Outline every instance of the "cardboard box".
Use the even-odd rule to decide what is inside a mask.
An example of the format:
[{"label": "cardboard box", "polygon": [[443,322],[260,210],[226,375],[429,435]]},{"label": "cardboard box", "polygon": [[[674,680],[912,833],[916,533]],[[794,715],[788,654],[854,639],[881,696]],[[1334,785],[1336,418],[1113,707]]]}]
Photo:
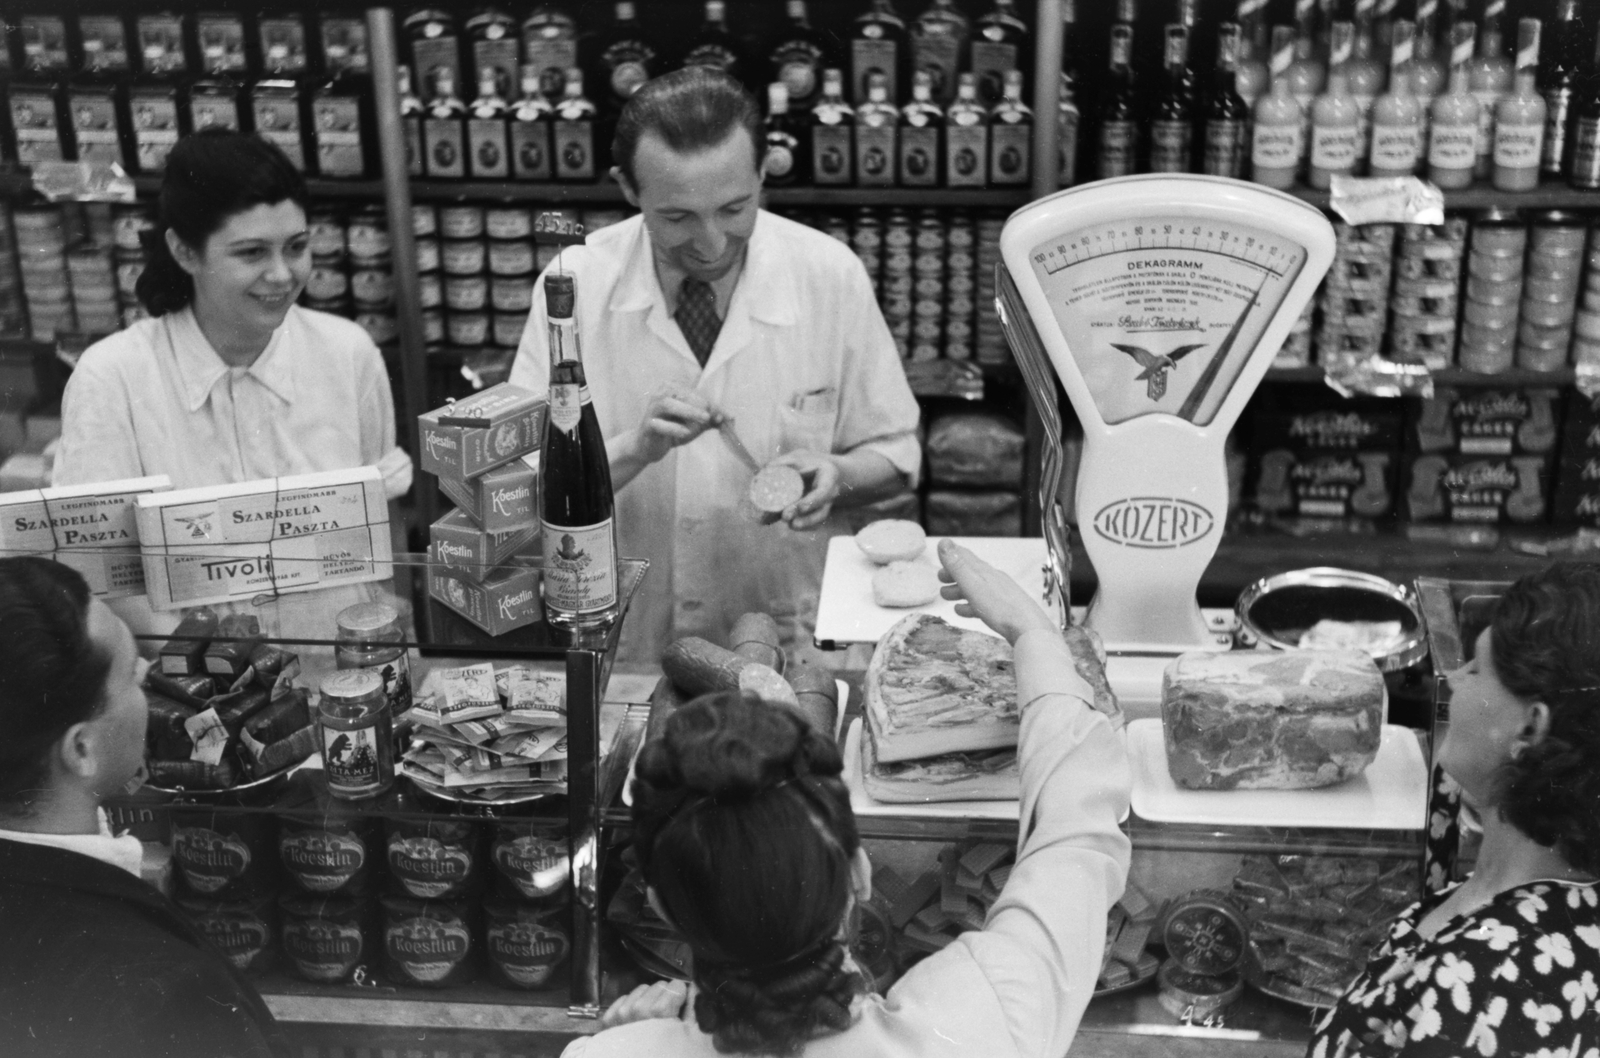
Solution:
[{"label": "cardboard box", "polygon": [[44,555],[75,569],[86,578],[93,594],[111,599],[145,593],[136,514],[136,497],[171,490],[170,478],[163,475],[77,486],[40,489],[0,494],[0,553]]},{"label": "cardboard box", "polygon": [[1555,453],[1560,432],[1561,394],[1557,388],[1541,387],[1497,389],[1437,387],[1433,398],[1421,401],[1416,419],[1408,432],[1411,445],[1420,453],[1455,453],[1472,456],[1542,455]]},{"label": "cardboard box", "polygon": [[268,594],[308,591],[330,586],[384,580],[392,576],[392,544],[382,478],[374,466],[139,496],[137,515],[145,578],[153,608],[173,609]]},{"label": "cardboard box", "polygon": [[540,524],[537,492],[539,455],[535,453],[520,458],[469,480],[440,475],[438,481],[441,491],[483,530],[493,533],[503,533],[526,529],[538,530]]},{"label": "cardboard box", "polygon": [[1483,457],[1453,453],[1423,453],[1412,457],[1407,470],[1406,509],[1411,521],[1535,524],[1545,521],[1549,514],[1554,458],[1549,455],[1519,455],[1507,457]]},{"label": "cardboard box", "polygon": [[1600,527],[1600,397],[1590,398],[1575,393],[1569,400],[1552,506],[1552,521],[1559,525]]},{"label": "cardboard box", "polygon": [[479,581],[496,567],[531,544],[536,544],[540,534],[537,526],[503,533],[490,533],[480,528],[462,511],[458,509],[449,512],[430,526],[431,557],[434,562],[459,570]]},{"label": "cardboard box", "polygon": [[1343,400],[1327,404],[1320,394],[1305,410],[1277,409],[1253,416],[1251,449],[1256,455],[1252,502],[1259,511],[1284,517],[1380,519],[1392,514],[1398,476],[1403,419],[1394,402],[1379,400]]},{"label": "cardboard box", "polygon": [[459,571],[431,564],[428,569],[428,584],[430,596],[490,635],[495,636],[541,621],[544,617],[540,587],[540,570],[531,566],[504,567],[480,583]]},{"label": "cardboard box", "polygon": [[540,448],[548,409],[544,396],[508,383],[499,383],[464,399],[420,415],[421,470],[444,477],[468,480]]}]

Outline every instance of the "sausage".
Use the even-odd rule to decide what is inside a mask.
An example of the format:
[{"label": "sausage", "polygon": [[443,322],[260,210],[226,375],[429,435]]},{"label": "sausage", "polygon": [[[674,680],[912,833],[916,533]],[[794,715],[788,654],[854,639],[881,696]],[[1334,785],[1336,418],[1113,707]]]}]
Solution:
[{"label": "sausage", "polygon": [[271,701],[269,693],[265,690],[257,688],[246,688],[215,697],[209,704],[215,711],[231,737],[237,737],[247,720],[267,707]]},{"label": "sausage", "polygon": [[193,749],[193,743],[184,726],[185,721],[197,711],[184,703],[147,689],[145,693],[148,717],[146,739],[147,756],[154,760],[174,761],[187,760]]},{"label": "sausage", "polygon": [[788,673],[788,679],[794,690],[798,704],[798,709],[819,732],[830,737],[835,734],[838,724],[838,707],[837,684],[834,676],[826,670],[816,666],[800,664]]},{"label": "sausage", "polygon": [[309,724],[292,733],[289,737],[274,742],[265,748],[254,765],[253,774],[258,778],[303,761],[317,751],[318,730],[315,724]]},{"label": "sausage", "polygon": [[180,788],[194,790],[215,790],[228,789],[235,785],[236,774],[232,764],[225,760],[217,765],[209,765],[202,762],[187,761],[152,761],[148,763],[148,784],[165,788]]},{"label": "sausage", "polygon": [[782,675],[786,666],[786,659],[781,647],[781,636],[776,622],[770,615],[763,613],[746,613],[738,618],[731,629],[729,642],[733,652],[744,658],[769,666]]},{"label": "sausage", "polygon": [[680,692],[690,696],[727,691],[739,691],[754,695],[765,701],[796,705],[794,694],[788,683],[771,667],[745,658],[698,637],[685,637],[670,644],[663,653],[662,662],[663,671]]},{"label": "sausage", "polygon": [[168,676],[151,668],[146,677],[145,684],[149,690],[198,711],[205,708],[207,700],[213,696],[215,688],[212,678],[204,675]]}]

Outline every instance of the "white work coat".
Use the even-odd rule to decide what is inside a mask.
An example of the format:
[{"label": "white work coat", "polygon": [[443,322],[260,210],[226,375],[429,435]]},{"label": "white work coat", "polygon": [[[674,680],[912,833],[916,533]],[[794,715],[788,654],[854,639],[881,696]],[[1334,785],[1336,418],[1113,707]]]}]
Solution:
[{"label": "white work coat", "polygon": [[[669,311],[655,271],[648,233],[640,215],[594,233],[585,246],[566,249],[557,265],[575,276],[577,322],[586,375],[603,435],[610,438],[638,427],[653,393],[668,385],[696,393],[733,420],[738,436],[759,462],[795,448],[837,454],[865,447],[880,452],[913,484],[921,463],[915,433],[919,411],[862,265],[849,249],[818,231],[762,211],[749,241],[744,266],[707,365],[702,369]],[[744,611],[771,612],[790,642],[807,642],[812,631],[827,538],[846,529],[839,517],[808,533],[759,523],[746,497],[752,474],[714,429],[647,468],[618,493],[616,513],[622,556],[648,559],[651,569],[623,627],[623,657],[654,663],[672,637],[693,634],[722,644],[733,621]],[[547,321],[541,276],[510,380],[539,392],[547,389],[549,373]],[[796,411],[795,401],[809,394],[807,413]]]}]

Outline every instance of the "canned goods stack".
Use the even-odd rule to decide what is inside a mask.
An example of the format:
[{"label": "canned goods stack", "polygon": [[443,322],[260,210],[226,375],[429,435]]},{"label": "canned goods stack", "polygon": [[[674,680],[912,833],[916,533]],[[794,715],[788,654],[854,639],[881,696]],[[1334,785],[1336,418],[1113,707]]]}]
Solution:
[{"label": "canned goods stack", "polygon": [[86,243],[73,248],[66,257],[75,314],[79,331],[88,334],[107,334],[119,329],[120,323],[112,258],[109,246]]},{"label": "canned goods stack", "polygon": [[1395,226],[1386,224],[1356,226],[1340,223],[1335,225],[1337,240],[1334,259],[1321,293],[1322,322],[1315,341],[1319,364],[1333,372],[1342,371],[1381,352],[1391,284]]},{"label": "canned goods stack", "polygon": [[912,336],[909,359],[913,361],[939,360],[943,349],[944,332],[946,243],[943,221],[937,209],[926,208],[919,211],[915,230],[913,266],[913,311]]},{"label": "canned goods stack", "polygon": [[1458,294],[1468,226],[1464,219],[1454,218],[1439,226],[1411,225],[1402,226],[1391,303],[1392,316],[1388,351],[1394,360],[1423,364],[1430,369],[1448,368],[1453,362],[1457,328]]},{"label": "canned goods stack", "polygon": [[1572,359],[1582,378],[1600,374],[1600,226],[1590,230],[1587,245],[1587,265],[1581,308],[1576,315]]},{"label": "canned goods stack", "polygon": [[1273,365],[1277,368],[1293,368],[1309,366],[1311,362],[1313,325],[1316,303],[1316,298],[1307,301],[1306,307],[1293,325],[1283,344],[1275,355]]},{"label": "canned goods stack", "polygon": [[912,356],[914,287],[915,234],[908,210],[896,208],[888,211],[883,234],[884,253],[880,298],[880,306],[892,337],[903,360]]},{"label": "canned goods stack", "polygon": [[989,363],[1005,363],[1010,361],[1011,355],[995,307],[997,291],[995,287],[995,271],[1000,259],[999,241],[1006,217],[1005,212],[989,211],[978,217],[976,228],[976,301],[977,319],[975,333],[975,350],[978,361]]},{"label": "canned goods stack", "polygon": [[24,338],[28,334],[26,305],[16,255],[16,240],[10,210],[0,204],[0,337],[11,338]]},{"label": "canned goods stack", "polygon": [[1512,368],[1523,279],[1523,258],[1527,243],[1527,229],[1512,213],[1496,210],[1480,215],[1472,229],[1458,358],[1460,368],[1478,373],[1498,373]]},{"label": "canned goods stack", "polygon": [[336,211],[331,209],[316,209],[308,216],[308,251],[311,257],[311,268],[302,297],[305,307],[349,318],[355,314],[350,289],[349,256],[345,223]]},{"label": "canned goods stack", "polygon": [[802,222],[818,228],[831,237],[847,245],[851,245],[851,225],[847,215],[835,212],[825,212],[818,216],[813,215],[795,218]]},{"label": "canned goods stack", "polygon": [[398,327],[395,311],[395,284],[393,272],[392,245],[385,210],[380,204],[360,208],[350,216],[345,235],[350,267],[350,293],[355,321],[362,326],[380,347],[398,340]]},{"label": "canned goods stack", "polygon": [[1572,341],[1577,300],[1581,285],[1584,259],[1585,227],[1581,219],[1571,214],[1553,212],[1536,219],[1530,234],[1517,336],[1516,365],[1520,368],[1538,371],[1556,371],[1566,366]]},{"label": "canned goods stack", "polygon": [[115,279],[121,322],[126,327],[147,316],[137,296],[136,286],[145,266],[146,256],[142,239],[144,233],[155,228],[156,223],[153,211],[143,205],[118,205],[113,207],[111,216]]},{"label": "canned goods stack", "polygon": [[57,331],[70,332],[76,329],[66,265],[66,238],[62,210],[54,206],[20,208],[13,213],[22,279],[31,325],[31,337],[38,341],[54,341]]},{"label": "canned goods stack", "polygon": [[856,210],[854,223],[850,238],[850,244],[866,270],[875,298],[881,300],[882,294],[881,274],[883,263],[884,240],[882,220],[878,210],[868,207],[861,207]]},{"label": "canned goods stack", "polygon": [[971,360],[975,352],[975,313],[977,286],[976,228],[970,213],[964,209],[951,212],[948,226],[946,267],[944,357],[955,360]]}]

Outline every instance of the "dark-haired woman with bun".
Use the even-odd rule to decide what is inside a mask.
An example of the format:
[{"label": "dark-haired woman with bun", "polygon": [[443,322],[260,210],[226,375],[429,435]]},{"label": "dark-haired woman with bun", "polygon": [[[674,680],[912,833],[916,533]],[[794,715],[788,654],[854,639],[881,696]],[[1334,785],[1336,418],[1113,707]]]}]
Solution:
[{"label": "dark-haired woman with bun", "polygon": [[1401,915],[1364,972],[1316,1028],[1308,1058],[1419,1058],[1523,1056],[1590,1058],[1600,1054],[1600,684],[1600,565],[1560,564],[1516,581],[1499,601],[1467,664],[1449,675],[1450,715],[1437,758],[1481,823],[1483,840],[1474,871],[1466,881],[1431,896]]},{"label": "dark-haired woman with bun", "polygon": [[680,708],[639,756],[633,794],[635,846],[653,907],[685,935],[694,953],[694,985],[650,985],[620,1000],[605,1015],[606,1031],[568,1045],[567,1058],[624,1056],[803,1055],[809,1058],[888,1055],[1059,1058],[1067,1052],[1099,972],[1107,912],[1124,890],[1131,850],[1117,823],[1128,803],[1130,777],[1124,745],[1078,674],[1062,633],[1011,579],[947,540],[939,548],[945,597],[959,600],[958,613],[978,617],[1013,644],[1021,720],[1021,842],[1015,868],[981,931],[968,932],[906,973],[886,995],[873,994],[849,954],[845,932],[853,904],[871,894],[871,870],[858,836],[836,742],[788,710],[729,695],[701,698]]},{"label": "dark-haired woman with bun", "polygon": [[211,129],[183,138],[171,151],[159,196],[159,226],[144,237],[147,261],[135,290],[151,317],[100,341],[85,351],[64,392],[62,433],[53,482],[64,486],[166,473],[179,489],[374,464],[382,470],[390,499],[408,490],[413,472],[409,457],[396,446],[392,393],[381,355],[367,333],[352,321],[296,305],[311,270],[304,180],[280,150],[257,136]]},{"label": "dark-haired woman with bun", "polygon": [[113,836],[100,803],[136,779],[143,765],[147,707],[141,686],[145,670],[128,629],[102,602],[92,599],[84,579],[69,567],[37,557],[0,558],[0,907],[0,1053],[9,1058],[111,1055],[169,1058],[193,1055],[262,1058],[287,1052],[281,1034],[258,994],[167,898],[141,878],[141,845],[133,836]]}]

